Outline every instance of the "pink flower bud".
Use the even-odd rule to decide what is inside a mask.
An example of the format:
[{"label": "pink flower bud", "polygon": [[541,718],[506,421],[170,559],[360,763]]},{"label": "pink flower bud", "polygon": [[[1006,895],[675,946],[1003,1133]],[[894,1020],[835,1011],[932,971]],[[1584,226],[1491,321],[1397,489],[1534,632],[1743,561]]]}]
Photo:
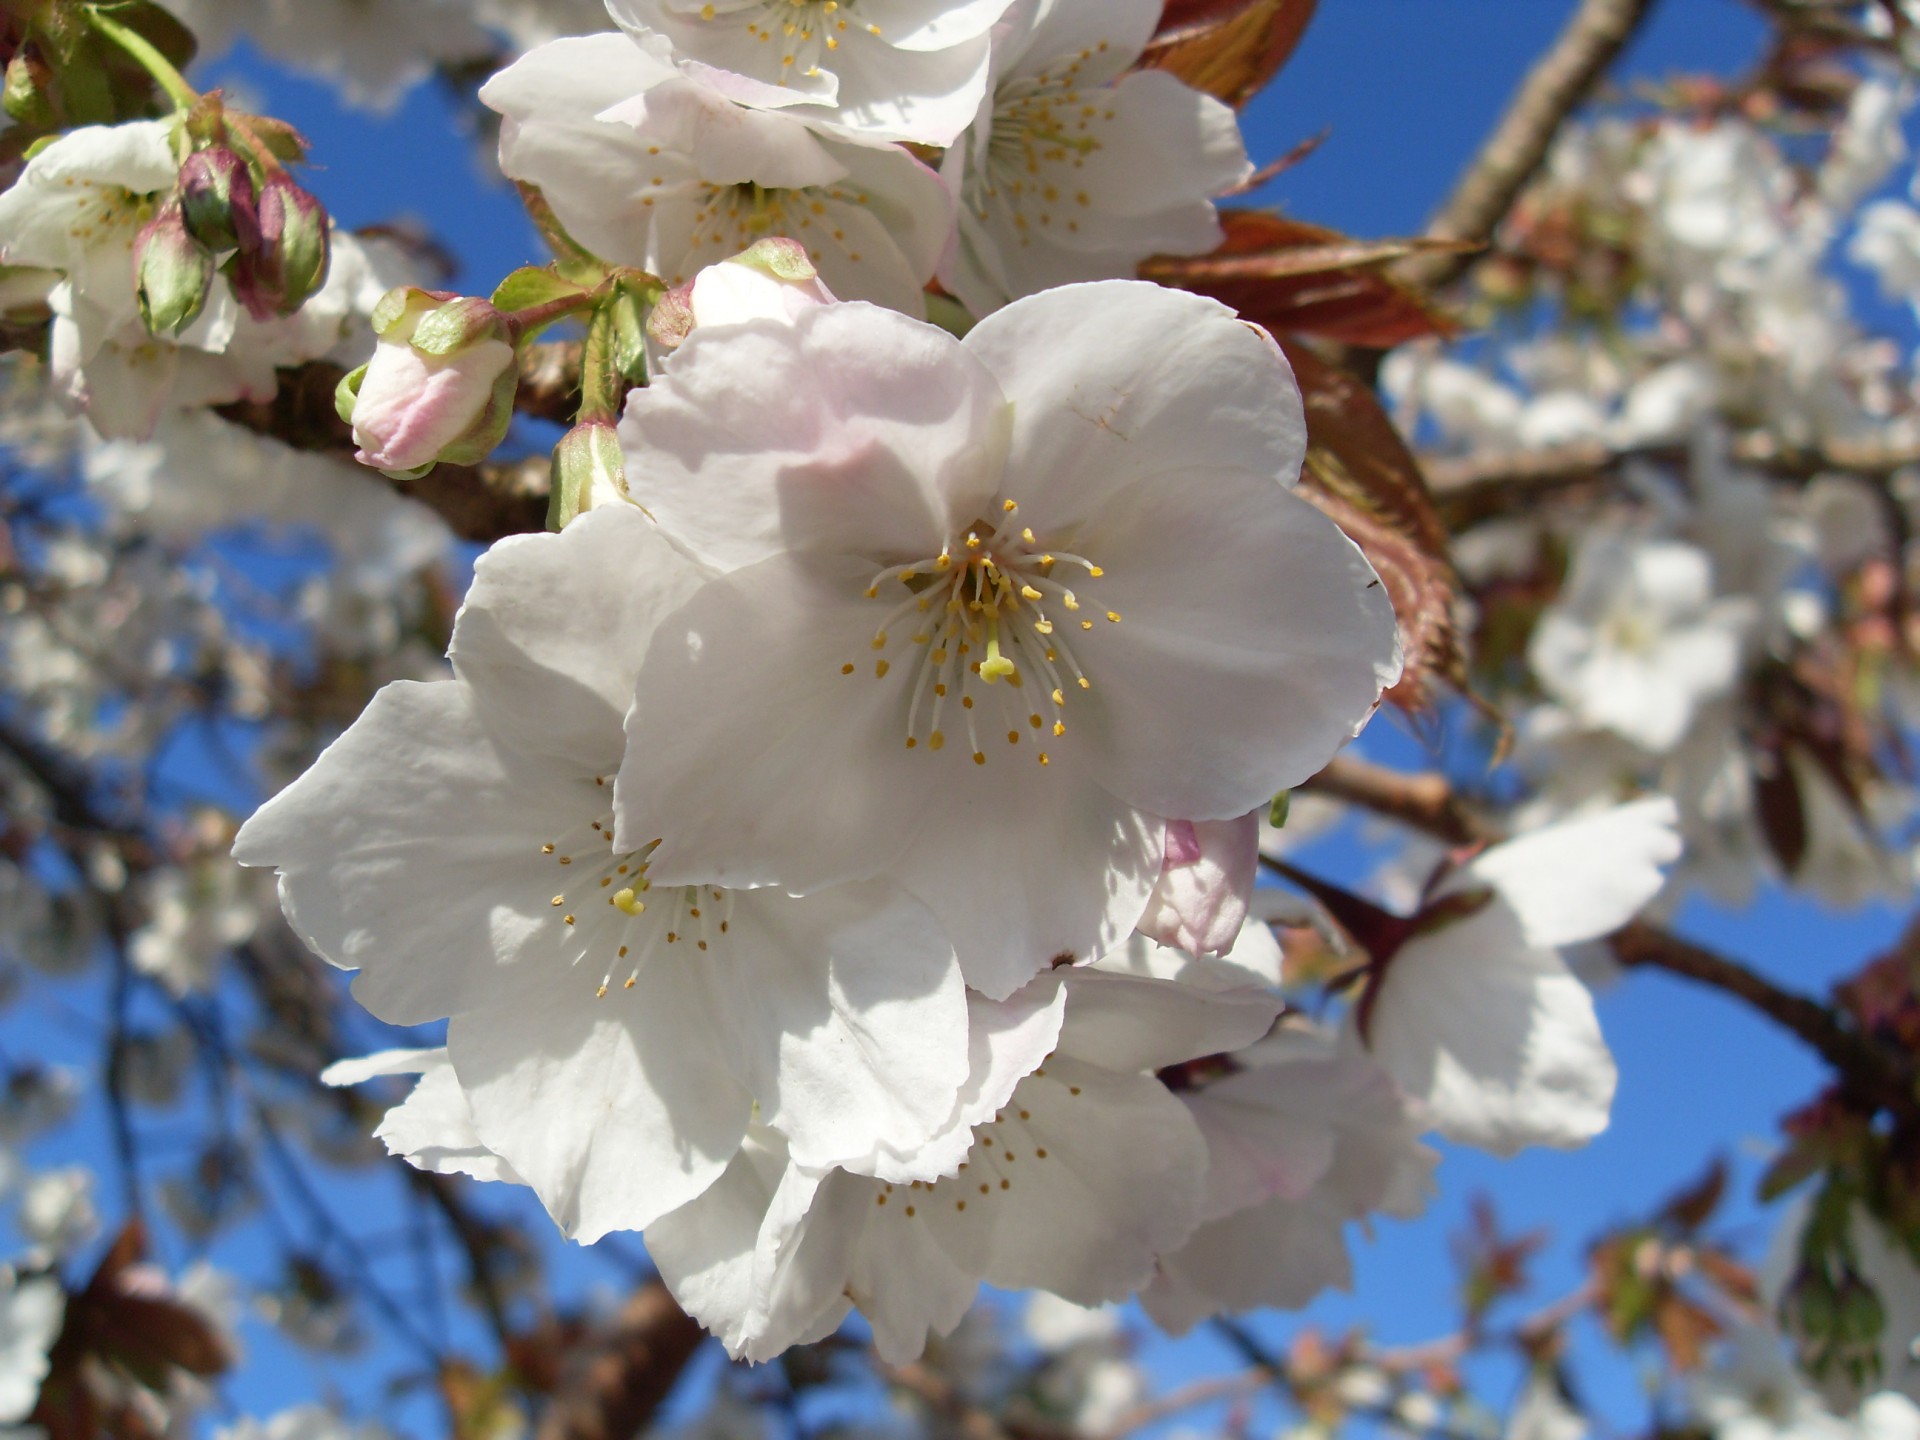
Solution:
[{"label": "pink flower bud", "polygon": [[188,232],[214,252],[236,249],[255,250],[260,246],[260,230],[253,182],[247,165],[235,151],[224,145],[214,145],[190,155],[179,171],[179,193]]},{"label": "pink flower bud", "polygon": [[388,293],[373,315],[378,341],[373,359],[343,380],[338,398],[343,417],[351,422],[360,462],[387,472],[421,472],[438,462],[476,463],[498,445],[510,420],[518,374],[507,319],[483,301],[467,297],[448,298],[410,287]]},{"label": "pink flower bud", "polygon": [[1259,811],[1237,819],[1225,821],[1171,821],[1168,825],[1162,874],[1136,929],[1153,939],[1195,955],[1223,954],[1231,950],[1246,919],[1258,863]]},{"label": "pink flower bud", "polygon": [[325,282],[329,261],[328,216],[318,200],[281,171],[274,171],[260,189],[257,200],[258,233],[253,247],[238,250],[227,269],[234,293],[258,322],[295,313]]},{"label": "pink flower bud", "polygon": [[550,473],[549,529],[557,531],[586,510],[608,505],[629,503],[618,431],[611,422],[587,421],[572,427],[554,448]]}]

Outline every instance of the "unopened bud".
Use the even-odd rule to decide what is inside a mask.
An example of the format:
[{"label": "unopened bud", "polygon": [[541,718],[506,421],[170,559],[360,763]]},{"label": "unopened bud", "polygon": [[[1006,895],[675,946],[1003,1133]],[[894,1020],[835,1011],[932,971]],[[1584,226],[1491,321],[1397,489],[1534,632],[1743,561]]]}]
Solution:
[{"label": "unopened bud", "polygon": [[60,117],[52,98],[56,83],[52,70],[32,48],[26,48],[16,52],[7,63],[3,88],[0,92],[0,109],[27,131],[47,131],[60,128]]},{"label": "unopened bud", "polygon": [[227,145],[214,145],[190,155],[179,171],[180,199],[189,233],[216,253],[233,249],[256,250],[261,242],[254,185],[246,162]]},{"label": "unopened bud", "polygon": [[155,336],[180,334],[202,311],[214,273],[213,255],[188,233],[178,201],[169,201],[137,235],[134,247],[137,304],[147,331]]},{"label": "unopened bud", "polygon": [[572,427],[553,449],[548,528],[556,532],[581,513],[600,506],[629,503],[619,436],[613,424],[603,421],[587,421]]},{"label": "unopened bud", "polygon": [[690,299],[695,325],[730,324],[763,317],[791,322],[806,310],[834,300],[800,243],[783,237],[773,237],[758,242],[742,254],[702,270],[692,282]]},{"label": "unopened bud", "polygon": [[439,462],[475,464],[500,444],[510,421],[518,376],[515,351],[506,317],[483,300],[403,287],[385,295],[372,315],[378,341],[372,360],[343,380],[335,396],[339,412],[352,426],[360,462],[392,474],[419,474]]},{"label": "unopened bud", "polygon": [[256,203],[258,230],[255,246],[239,250],[228,266],[234,293],[258,322],[295,313],[325,282],[329,261],[328,216],[318,200],[281,171],[274,171],[259,190]]}]

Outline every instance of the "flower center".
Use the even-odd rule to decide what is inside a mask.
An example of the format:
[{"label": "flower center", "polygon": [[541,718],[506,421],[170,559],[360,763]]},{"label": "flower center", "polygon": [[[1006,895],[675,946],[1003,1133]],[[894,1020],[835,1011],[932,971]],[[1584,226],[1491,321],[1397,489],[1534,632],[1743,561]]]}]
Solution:
[{"label": "flower center", "polygon": [[[810,79],[821,74],[821,57],[838,49],[858,0],[708,0],[698,6],[697,14],[702,21],[743,23],[748,34],[779,55],[779,84],[787,84],[795,74]],[[882,33],[877,25],[863,23],[860,28],[877,37]]]},{"label": "flower center", "polygon": [[[1018,502],[1006,498],[997,524],[975,523],[932,556],[881,570],[865,590],[868,598],[895,602],[872,638],[874,678],[884,680],[899,667],[910,696],[906,713],[906,748],[942,751],[951,725],[963,726],[975,764],[987,763],[981,735],[1003,728],[1008,745],[1017,745],[1031,731],[1037,748],[1065,735],[1064,708],[1068,691],[1092,688],[1069,645],[1070,636],[1095,628],[1078,595],[1058,576],[1063,567],[1100,579],[1104,570],[1084,556],[1040,547],[1031,529],[1018,524]],[[1106,623],[1121,623],[1119,612],[1105,610]],[[1037,763],[1050,764],[1049,751],[1039,748]],[[842,675],[854,675],[857,665],[844,663]]]},{"label": "flower center", "polygon": [[779,235],[799,241],[817,266],[823,250],[842,251],[850,262],[861,262],[861,251],[850,247],[839,206],[865,211],[872,201],[868,191],[842,183],[806,188],[771,188],[748,184],[705,184],[693,220],[683,271],[676,272],[669,282],[678,286],[706,264],[731,256],[770,236]]},{"label": "flower center", "polygon": [[[637,852],[616,852],[613,847],[613,818],[610,811],[541,846],[540,854],[561,869],[562,887],[547,906],[565,928],[582,932],[588,940],[586,956],[603,958],[606,968],[596,990],[596,998],[606,997],[617,974],[625,970],[623,988],[632,989],[649,958],[665,947],[690,946],[695,953],[706,953],[729,935],[733,906],[732,891],[686,884],[655,892],[647,876],[651,855],[661,841],[655,840]],[[604,789],[606,778],[595,776],[595,785]]]},{"label": "flower center", "polygon": [[[1099,131],[1116,117],[1103,92],[1077,89],[1080,66],[1098,52],[1089,48],[1072,60],[1036,75],[1014,75],[999,86],[984,169],[970,172],[966,199],[978,218],[986,220],[991,204],[1005,207],[1022,245],[1029,243],[1033,228],[1051,228],[1058,220],[1069,233],[1077,233],[1081,225],[1074,211],[1091,207],[1091,198],[1072,173],[1084,167],[1087,156],[1104,147]],[[1097,51],[1109,48],[1103,40]]]}]

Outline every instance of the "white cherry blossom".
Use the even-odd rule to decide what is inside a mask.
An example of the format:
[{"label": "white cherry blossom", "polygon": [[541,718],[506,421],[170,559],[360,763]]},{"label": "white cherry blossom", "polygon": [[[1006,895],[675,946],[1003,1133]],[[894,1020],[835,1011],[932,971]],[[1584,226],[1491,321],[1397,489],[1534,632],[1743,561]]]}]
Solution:
[{"label": "white cherry blossom", "polygon": [[504,115],[499,162],[508,176],[537,185],[574,237],[607,260],[644,268],[674,286],[766,237],[784,234],[802,243],[833,294],[923,314],[922,286],[933,274],[950,227],[951,203],[935,174],[898,145],[850,142],[821,134],[783,113],[741,107],[707,82],[674,68],[659,45],[612,33],[557,41],[533,51],[482,87],[481,100]]},{"label": "white cherry blossom", "polygon": [[481,1142],[531,1185],[565,1231],[587,1241],[615,1228],[639,1228],[703,1191],[735,1156],[754,1110],[808,1164],[862,1163],[883,1146],[910,1158],[948,1116],[968,1066],[964,998],[953,954],[922,907],[875,882],[798,899],[651,878],[648,845],[625,849],[612,841],[611,781],[622,751],[620,718],[651,628],[705,579],[633,507],[591,511],[559,536],[514,537],[483,556],[453,636],[454,681],[391,684],[310,771],[243,826],[234,849],[242,863],[277,866],[289,922],[327,960],[360,971],[354,993],[375,1014],[400,1025],[451,1016],[447,1047]]},{"label": "white cherry blossom", "polygon": [[1388,957],[1345,1040],[1351,1049],[1366,1048],[1427,1111],[1431,1125],[1448,1138],[1506,1155],[1529,1145],[1578,1146],[1605,1129],[1617,1075],[1586,988],[1569,970],[1560,949],[1610,933],[1631,919],[1662,887],[1661,867],[1679,856],[1675,807],[1666,797],[1654,797],[1551,825],[1493,847],[1454,871],[1432,890],[1428,904],[1454,901],[1462,913],[1439,913]]},{"label": "white cherry blossom", "polygon": [[65,1310],[65,1294],[57,1275],[38,1275],[21,1278],[9,1267],[0,1273],[0,1425],[24,1421],[37,1404],[40,1388],[49,1371],[48,1353],[58,1336]]},{"label": "white cherry blossom", "polygon": [[1223,235],[1211,200],[1245,181],[1251,171],[1233,109],[1160,70],[1129,71],[1161,19],[1160,0],[1021,0],[994,31],[993,84],[977,118],[946,154],[941,173],[958,200],[958,234],[940,273],[941,284],[979,315],[1020,296],[1070,282],[1132,276],[1139,262],[1154,254],[1198,254],[1214,249]]},{"label": "white cherry blossom", "polygon": [[1290,493],[1305,439],[1290,372],[1275,345],[1214,301],[1135,282],[1101,282],[1022,299],[977,326],[965,340],[866,305],[821,305],[796,319],[695,331],[661,379],[631,397],[622,430],[632,497],[719,576],[655,634],[615,795],[621,845],[663,840],[653,862],[663,880],[778,886],[797,893],[880,873],[897,879],[941,915],[973,986],[1003,997],[1053,957],[1089,957],[1117,947],[1139,918],[1165,858],[1164,818],[1231,819],[1313,773],[1363,723],[1399,664],[1392,608],[1366,560],[1325,517]]},{"label": "white cherry blossom", "polygon": [[1730,691],[1738,675],[1743,642],[1753,620],[1750,604],[1738,598],[1716,598],[1712,563],[1704,551],[1680,541],[1598,530],[1580,540],[1562,594],[1541,617],[1529,644],[1528,659],[1545,689],[1588,725],[1610,729],[1648,750],[1665,753],[1680,741],[1700,706]]},{"label": "white cherry blossom", "polygon": [[788,109],[812,123],[870,137],[945,146],[971,121],[987,85],[990,28],[1008,7],[1009,0],[608,0],[613,18],[638,33],[659,32],[690,71],[701,74],[736,100],[763,109]]},{"label": "white cherry blossom", "polygon": [[[756,1361],[830,1332],[854,1306],[868,1319],[883,1359],[900,1364],[958,1323],[981,1280],[1007,1288],[1043,1288],[1082,1305],[1121,1298],[1148,1279],[1155,1255],[1181,1244],[1199,1216],[1206,1147],[1183,1106],[1148,1072],[1249,1043],[1269,1028],[1278,1004],[1257,991],[1216,992],[1096,971],[1055,972],[1000,1003],[975,998],[976,1068],[954,1122],[971,1143],[936,1182],[911,1184],[794,1166],[775,1143],[748,1144],[720,1183],[648,1232],[649,1250],[678,1299],[738,1356]],[[1058,1025],[1057,1047],[1045,1034]]]}]

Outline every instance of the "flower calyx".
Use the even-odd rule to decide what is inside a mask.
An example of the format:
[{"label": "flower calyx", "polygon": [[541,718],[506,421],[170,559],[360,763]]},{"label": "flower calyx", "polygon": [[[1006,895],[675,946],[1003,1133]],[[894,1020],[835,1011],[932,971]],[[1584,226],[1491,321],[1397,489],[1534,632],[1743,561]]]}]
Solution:
[{"label": "flower calyx", "polygon": [[170,199],[139,232],[134,247],[137,305],[147,332],[155,337],[178,335],[199,316],[205,306],[215,271],[214,254],[190,233],[179,198]]}]

